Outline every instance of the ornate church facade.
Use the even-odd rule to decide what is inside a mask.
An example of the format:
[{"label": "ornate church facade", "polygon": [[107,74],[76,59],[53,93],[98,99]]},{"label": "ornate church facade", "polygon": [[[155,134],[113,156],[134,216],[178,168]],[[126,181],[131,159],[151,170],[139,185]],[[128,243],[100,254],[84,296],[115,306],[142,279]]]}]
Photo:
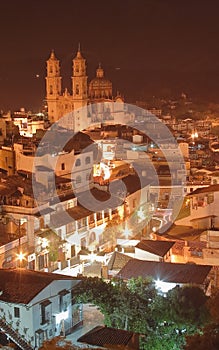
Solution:
[{"label": "ornate church facade", "polygon": [[[50,122],[53,123],[59,121],[62,126],[78,131],[86,128],[89,124],[88,117],[93,118],[93,121],[98,121],[101,113],[101,118],[110,118],[111,112],[113,113],[112,106],[112,102],[123,102],[123,99],[119,95],[113,100],[112,83],[104,77],[104,72],[100,64],[96,71],[96,77],[88,83],[88,78],[86,72],[86,61],[82,55],[79,46],[76,56],[73,60],[72,81],[72,92],[70,93],[66,90],[62,92],[62,79],[61,75],[60,62],[56,57],[53,50],[47,62],[46,91],[46,99],[48,110],[48,117]],[[96,111],[96,106],[97,102],[100,107]]]}]

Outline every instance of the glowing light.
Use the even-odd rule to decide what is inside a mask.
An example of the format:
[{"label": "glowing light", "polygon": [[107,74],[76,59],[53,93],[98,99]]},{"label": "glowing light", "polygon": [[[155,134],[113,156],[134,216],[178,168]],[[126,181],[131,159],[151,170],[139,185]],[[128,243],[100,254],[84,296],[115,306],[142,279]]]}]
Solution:
[{"label": "glowing light", "polygon": [[48,245],[48,243],[49,243],[47,238],[42,238],[41,241],[41,245],[44,250]]},{"label": "glowing light", "polygon": [[120,217],[121,220],[124,216],[124,207],[122,206],[121,205],[118,209],[118,213]]},{"label": "glowing light", "polygon": [[192,139],[197,138],[198,138],[198,134],[197,131],[193,132],[191,135]]},{"label": "glowing light", "polygon": [[176,285],[176,283],[165,282],[160,280],[161,279],[157,279],[155,282],[156,288],[162,293],[166,294],[169,290],[173,289]]},{"label": "glowing light", "polygon": [[25,258],[25,254],[23,252],[19,252],[19,254],[17,254],[17,260],[21,261],[20,262],[24,260]]},{"label": "glowing light", "polygon": [[93,263],[95,261],[96,255],[94,252],[91,252],[89,256],[91,263]]},{"label": "glowing light", "polygon": [[68,313],[69,315],[68,311],[69,310],[61,312],[60,313],[55,315],[56,319],[56,324],[58,324],[63,320],[69,319],[68,318]]}]

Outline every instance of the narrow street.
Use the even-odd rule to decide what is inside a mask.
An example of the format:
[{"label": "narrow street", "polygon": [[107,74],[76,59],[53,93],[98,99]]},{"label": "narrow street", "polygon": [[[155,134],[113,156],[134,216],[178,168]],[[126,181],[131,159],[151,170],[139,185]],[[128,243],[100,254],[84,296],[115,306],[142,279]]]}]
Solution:
[{"label": "narrow street", "polygon": [[66,339],[71,341],[72,343],[73,344],[79,346],[77,347],[82,347],[82,344],[77,342],[78,337],[79,338],[90,330],[99,325],[104,325],[104,318],[100,311],[96,308],[98,307],[88,304],[84,304],[83,308],[84,324],[73,332],[73,333],[67,336],[66,335]]}]

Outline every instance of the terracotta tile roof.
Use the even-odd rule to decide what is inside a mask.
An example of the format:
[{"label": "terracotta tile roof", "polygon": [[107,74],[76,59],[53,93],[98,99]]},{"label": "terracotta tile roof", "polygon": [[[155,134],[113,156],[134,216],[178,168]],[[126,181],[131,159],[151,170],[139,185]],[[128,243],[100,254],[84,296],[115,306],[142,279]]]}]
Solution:
[{"label": "terracotta tile roof", "polygon": [[[106,210],[110,208],[114,209],[115,208],[122,204],[122,202],[120,198],[115,195],[113,195],[116,191],[116,190],[115,186],[112,191],[112,196],[109,192],[97,189],[98,188],[93,188],[89,191],[86,191],[78,194],[77,197],[78,203],[82,206],[89,209],[89,210],[93,212],[97,212],[102,210]],[[122,188],[121,187],[120,183],[118,188]],[[116,183],[116,181],[113,182]]]},{"label": "terracotta tile roof", "polygon": [[108,269],[111,270],[119,270],[123,268],[130,259],[133,259],[130,256],[123,254],[119,252],[115,251],[112,255],[109,261],[108,265]]},{"label": "terracotta tile roof", "polygon": [[36,214],[34,215],[39,217],[43,215],[50,214],[55,211],[53,210],[55,209],[53,209],[49,207],[48,207],[46,208],[45,208],[35,213]]},{"label": "terracotta tile roof", "polygon": [[49,205],[51,206],[58,203],[69,200],[75,198],[75,194],[72,192],[68,194],[60,194],[59,196],[53,197],[51,200],[50,198]]},{"label": "terracotta tile roof", "polygon": [[191,193],[187,195],[187,197],[192,196],[198,194],[207,193],[214,192],[218,192],[219,190],[219,184],[214,184],[216,185],[212,185],[205,187],[199,188],[194,191]]},{"label": "terracotta tile roof", "polygon": [[27,304],[41,291],[47,286],[55,280],[78,280],[72,277],[58,274],[19,269],[0,269],[0,300],[10,303],[14,303]]},{"label": "terracotta tile roof", "polygon": [[131,194],[145,187],[151,183],[151,181],[146,177],[142,176],[138,176],[138,174],[134,175],[130,175],[120,180],[121,181],[125,184],[128,193]]},{"label": "terracotta tile roof", "polygon": [[167,282],[173,283],[196,284],[203,284],[210,271],[212,267],[207,265],[185,264],[173,263],[161,262],[145,261],[134,259],[132,259],[121,269],[117,276],[120,278],[127,280],[133,277],[138,277],[140,276],[144,278],[150,276],[156,280],[158,279]]},{"label": "terracotta tile roof", "polygon": [[[97,326],[87,333],[82,336],[78,339],[76,340],[79,342],[83,342],[92,345],[100,346],[115,345],[123,345],[127,346],[131,340],[131,339],[135,333],[129,331],[118,329],[111,328],[103,326]],[[132,349],[138,349],[133,346]]]},{"label": "terracotta tile roof", "polygon": [[164,257],[167,253],[173,246],[176,243],[174,242],[166,241],[162,241],[156,240],[158,241],[152,240],[141,240],[136,246],[136,248],[146,251],[153,254],[157,255],[161,257]]},{"label": "terracotta tile roof", "polygon": [[[172,226],[165,231],[163,228],[163,231],[160,233],[163,234],[171,236],[176,239],[183,239],[183,237],[188,236],[186,237],[190,236],[194,238],[194,236],[199,235],[204,231],[206,230],[202,229],[196,229],[190,226],[181,225],[177,225],[173,224]],[[159,230],[158,232],[160,232]]]},{"label": "terracotta tile roof", "polygon": [[72,222],[73,221],[73,217],[65,211],[59,211],[61,212],[56,212],[52,214],[51,213],[50,220],[50,227],[54,228],[58,228],[62,226],[66,225]]}]

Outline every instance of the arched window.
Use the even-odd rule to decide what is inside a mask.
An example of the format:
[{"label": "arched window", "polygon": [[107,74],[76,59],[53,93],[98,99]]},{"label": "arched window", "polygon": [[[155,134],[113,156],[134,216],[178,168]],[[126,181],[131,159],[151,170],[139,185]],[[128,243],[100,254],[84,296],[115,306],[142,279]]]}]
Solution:
[{"label": "arched window", "polygon": [[89,156],[88,155],[85,159],[85,164],[90,164],[91,162],[91,160]]},{"label": "arched window", "polygon": [[81,160],[79,159],[77,159],[75,163],[75,166],[81,166]]}]

